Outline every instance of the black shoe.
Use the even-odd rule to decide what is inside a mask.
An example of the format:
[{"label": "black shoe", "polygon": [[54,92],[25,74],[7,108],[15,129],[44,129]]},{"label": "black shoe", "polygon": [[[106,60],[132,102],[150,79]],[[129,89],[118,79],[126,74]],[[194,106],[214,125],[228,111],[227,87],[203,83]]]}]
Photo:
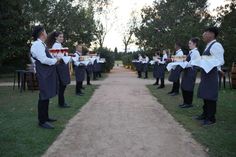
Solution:
[{"label": "black shoe", "polygon": [[79,96],[83,96],[85,94],[81,92],[82,93],[78,93],[75,95]]},{"label": "black shoe", "polygon": [[205,120],[202,122],[202,126],[207,126],[215,124],[217,122],[214,122],[209,120]]},{"label": "black shoe", "polygon": [[46,129],[54,129],[53,125],[49,124],[51,123],[46,122],[44,123],[39,123],[39,126]]},{"label": "black shoe", "polygon": [[175,96],[179,94],[180,93],[175,92],[169,95],[174,96]]},{"label": "black shoe", "polygon": [[90,83],[88,84],[86,85],[93,85]]},{"label": "black shoe", "polygon": [[159,86],[157,89],[161,89],[165,87],[166,86],[161,86],[163,85]]},{"label": "black shoe", "polygon": [[183,104],[185,103],[179,105],[180,108],[186,104]]},{"label": "black shoe", "polygon": [[53,122],[57,121],[57,120],[53,118],[50,118],[46,121],[49,122]]},{"label": "black shoe", "polygon": [[171,91],[166,94],[169,94],[170,95],[174,93],[175,92]]},{"label": "black shoe", "polygon": [[69,108],[72,107],[66,104],[64,105],[59,105],[59,107],[64,108]]},{"label": "black shoe", "polygon": [[156,86],[154,85],[159,85],[157,82],[152,85]]},{"label": "black shoe", "polygon": [[202,121],[200,120],[205,120],[205,117],[202,115],[197,115],[199,116],[194,116],[193,119],[195,120]]},{"label": "black shoe", "polygon": [[191,104],[182,104],[184,105],[180,106],[180,108],[190,108],[194,106]]}]

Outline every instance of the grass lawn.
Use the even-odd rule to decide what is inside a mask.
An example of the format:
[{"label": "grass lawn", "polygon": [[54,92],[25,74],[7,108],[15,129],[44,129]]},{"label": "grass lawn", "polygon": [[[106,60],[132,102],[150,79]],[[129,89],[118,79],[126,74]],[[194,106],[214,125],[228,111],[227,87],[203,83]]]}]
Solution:
[{"label": "grass lawn", "polygon": [[86,93],[83,97],[79,97],[74,94],[75,86],[68,86],[65,95],[68,104],[69,104],[73,107],[66,109],[62,109],[57,106],[57,97],[51,100],[50,105],[49,113],[51,117],[56,118],[58,121],[54,123],[55,129],[51,130],[46,130],[38,127],[37,114],[37,108],[38,92],[34,92],[28,91],[21,93],[17,90],[13,91],[11,87],[1,87],[0,94],[0,152],[0,156],[5,157],[34,157],[41,156],[47,149],[62,131],[67,123],[75,114],[79,112],[81,107],[89,100],[92,95],[94,91],[98,86],[85,86],[85,90],[84,93]]},{"label": "grass lawn", "polygon": [[192,116],[201,114],[202,110],[202,105],[203,103],[201,99],[197,99],[196,94],[197,93],[195,90],[195,95],[193,105],[194,103],[194,107],[190,109],[181,109],[177,106],[182,103],[182,95],[174,97],[168,96],[167,94],[170,90],[171,86],[167,86],[164,90],[157,90],[153,85],[148,85],[148,87],[151,92],[157,99],[169,112],[172,116],[190,132],[191,132],[193,137],[200,143],[204,145],[208,150],[209,148],[208,154],[209,152],[210,157],[236,157],[236,90],[232,90],[228,89],[220,91],[216,117],[217,119],[217,123],[211,126],[204,127],[200,126],[200,123],[194,120],[192,120]]},{"label": "grass lawn", "polygon": [[14,74],[12,73],[8,73],[10,74],[1,74],[0,77],[0,83],[5,82],[13,82],[14,80]]}]

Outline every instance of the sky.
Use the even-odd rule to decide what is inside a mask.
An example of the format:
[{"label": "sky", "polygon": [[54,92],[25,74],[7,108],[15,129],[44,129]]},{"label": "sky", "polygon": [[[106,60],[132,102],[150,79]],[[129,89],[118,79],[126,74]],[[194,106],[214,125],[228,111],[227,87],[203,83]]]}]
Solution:
[{"label": "sky", "polygon": [[[110,0],[112,1],[111,6],[112,4],[112,8],[116,8],[114,12],[115,13],[110,14],[107,21],[112,21],[113,24],[109,24],[109,22],[106,22],[108,26],[110,26],[109,30],[104,42],[104,46],[109,48],[114,51],[115,47],[117,47],[119,52],[124,50],[124,46],[122,42],[123,34],[125,32],[126,26],[131,16],[131,12],[134,11],[138,13],[139,14],[144,6],[151,5],[153,5],[152,4],[154,0]],[[225,3],[225,0],[208,0],[209,6],[209,11],[213,14],[214,14],[213,9],[214,9],[221,5]],[[133,51],[138,49],[138,47],[134,44],[133,44],[128,47],[128,51]],[[116,14],[116,21],[112,20]]]}]

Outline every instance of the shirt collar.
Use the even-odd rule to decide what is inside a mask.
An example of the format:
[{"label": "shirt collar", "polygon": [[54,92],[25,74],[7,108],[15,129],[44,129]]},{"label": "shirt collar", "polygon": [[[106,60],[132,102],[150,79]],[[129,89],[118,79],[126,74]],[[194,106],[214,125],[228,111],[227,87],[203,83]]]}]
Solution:
[{"label": "shirt collar", "polygon": [[214,42],[216,42],[216,38],[215,40],[213,40],[207,44],[207,48],[208,47]]},{"label": "shirt collar", "polygon": [[39,38],[36,40],[40,42],[46,47],[46,44]]}]

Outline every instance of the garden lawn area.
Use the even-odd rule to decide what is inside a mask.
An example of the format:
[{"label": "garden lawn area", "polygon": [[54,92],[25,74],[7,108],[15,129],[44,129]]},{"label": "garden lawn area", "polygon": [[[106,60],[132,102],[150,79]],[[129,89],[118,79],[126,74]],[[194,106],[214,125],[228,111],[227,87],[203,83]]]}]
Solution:
[{"label": "garden lawn area", "polygon": [[157,101],[161,103],[175,119],[187,129],[198,142],[205,146],[210,156],[211,157],[236,157],[236,90],[232,90],[228,89],[220,91],[216,117],[217,119],[217,123],[211,126],[206,126],[202,127],[198,121],[192,119],[193,115],[198,115],[202,113],[202,107],[203,103],[202,100],[197,98],[196,95],[197,91],[197,87],[195,87],[195,94],[193,103],[194,107],[189,109],[181,109],[177,106],[182,103],[182,95],[172,97],[166,94],[170,91],[171,87],[170,85],[166,86],[163,90],[158,89],[151,85],[147,85],[150,91],[157,99]]},{"label": "garden lawn area", "polygon": [[36,91],[34,92],[28,91],[21,93],[17,90],[13,91],[11,87],[1,87],[0,94],[0,147],[0,156],[5,157],[34,157],[41,156],[53,142],[62,131],[67,123],[73,116],[79,112],[82,106],[86,104],[92,95],[95,90],[98,86],[85,86],[86,89],[84,91],[85,95],[83,97],[79,97],[75,95],[75,86],[68,86],[66,90],[65,97],[69,105],[71,105],[71,108],[62,109],[58,107],[57,102],[57,97],[53,98],[50,102],[50,106],[49,113],[50,117],[56,118],[58,121],[53,123],[55,129],[51,130],[43,129],[38,126],[37,115],[37,110],[38,92]]}]

